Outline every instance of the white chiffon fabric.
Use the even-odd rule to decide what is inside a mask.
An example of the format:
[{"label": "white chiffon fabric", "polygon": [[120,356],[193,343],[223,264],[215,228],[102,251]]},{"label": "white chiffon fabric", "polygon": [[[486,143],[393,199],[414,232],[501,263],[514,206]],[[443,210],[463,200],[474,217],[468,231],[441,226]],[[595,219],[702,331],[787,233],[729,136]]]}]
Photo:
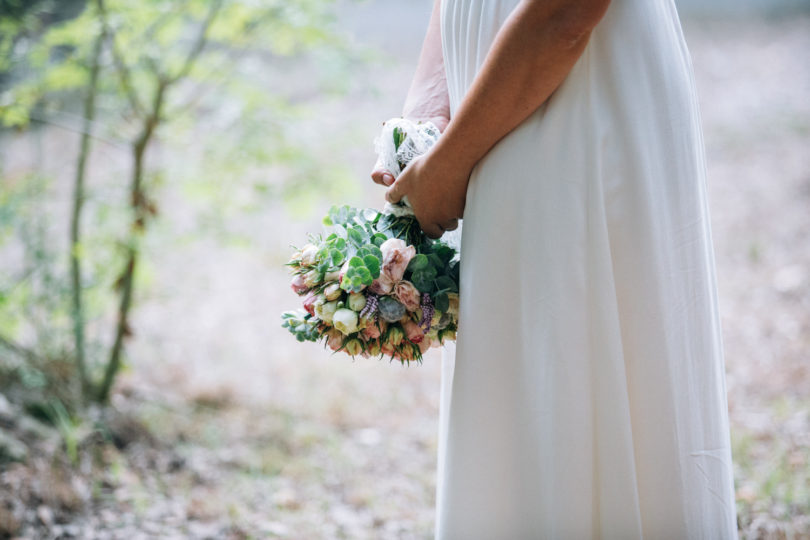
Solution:
[{"label": "white chiffon fabric", "polygon": [[[672,0],[613,0],[584,52],[562,85],[538,111],[497,144],[475,168],[469,186],[462,239],[461,308],[457,350],[446,350],[443,366],[436,537],[441,539],[736,538],[736,522],[723,361],[701,131],[690,61]],[[456,109],[480,67],[499,28],[519,0],[444,0],[442,8],[443,45],[452,112]]]}]

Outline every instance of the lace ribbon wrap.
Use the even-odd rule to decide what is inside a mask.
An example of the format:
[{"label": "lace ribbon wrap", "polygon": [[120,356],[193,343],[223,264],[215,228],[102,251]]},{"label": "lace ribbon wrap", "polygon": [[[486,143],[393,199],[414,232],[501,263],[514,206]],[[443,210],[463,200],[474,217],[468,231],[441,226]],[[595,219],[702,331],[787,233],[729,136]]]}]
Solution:
[{"label": "lace ribbon wrap", "polygon": [[[384,123],[380,134],[374,141],[374,147],[377,154],[377,161],[374,168],[389,171],[396,179],[402,171],[414,158],[427,152],[438,140],[441,134],[436,125],[429,121],[423,122],[415,122],[402,118],[392,118]],[[399,203],[395,204],[386,203],[383,209],[383,214],[389,214],[399,217],[413,215],[413,209],[405,196]],[[460,252],[461,236],[461,223],[457,230],[447,232],[441,237],[444,242]]]},{"label": "lace ribbon wrap", "polygon": [[[377,160],[375,168],[389,171],[396,178],[400,175],[405,166],[416,157],[425,153],[433,146],[440,136],[440,131],[431,121],[417,123],[403,118],[392,118],[384,123],[381,133],[374,141],[374,147],[377,154]],[[399,204],[386,203],[382,213],[400,216],[414,215],[406,196]]]}]

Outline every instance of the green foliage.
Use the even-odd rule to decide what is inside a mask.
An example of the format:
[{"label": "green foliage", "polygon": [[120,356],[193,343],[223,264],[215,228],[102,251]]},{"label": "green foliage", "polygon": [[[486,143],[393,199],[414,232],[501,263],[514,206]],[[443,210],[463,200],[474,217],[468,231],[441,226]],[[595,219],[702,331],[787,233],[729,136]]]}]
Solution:
[{"label": "green foliage", "polygon": [[371,284],[379,275],[382,263],[382,253],[378,247],[389,238],[400,238],[417,247],[417,253],[407,267],[405,278],[413,283],[420,292],[431,294],[439,311],[446,311],[448,303],[447,293],[458,293],[459,265],[453,249],[440,241],[434,241],[426,237],[413,216],[397,217],[369,209],[362,210],[346,206],[333,206],[323,220],[325,225],[334,227],[336,231],[323,240],[324,249],[338,251],[344,259],[349,259],[349,267],[340,287],[349,292],[358,292]]},{"label": "green foliage", "polygon": [[[428,238],[420,228],[415,217],[384,214],[372,209],[359,209],[347,206],[332,206],[323,220],[329,235],[311,235],[309,243],[295,253],[287,264],[293,275],[293,289],[304,298],[304,306],[308,312],[287,312],[282,315],[283,325],[300,341],[315,341],[325,338],[329,329],[336,328],[339,336],[330,336],[326,343],[335,351],[345,350],[350,355],[362,354],[382,357],[389,354],[403,362],[412,360],[421,361],[421,352],[416,343],[404,338],[406,332],[401,320],[406,314],[427,333],[435,315],[438,322],[428,339],[454,339],[457,326],[449,310],[451,293],[458,293],[459,263],[456,251],[442,242]],[[394,238],[403,240],[417,250],[402,274],[393,274],[394,263],[388,267],[388,283],[397,285],[389,292],[368,289],[382,273],[385,260],[381,247],[387,241]],[[357,330],[345,330],[352,327],[351,316],[336,310],[347,309],[362,314],[362,324],[374,324],[378,316],[389,324],[380,337],[358,338]],[[407,308],[393,290],[408,290],[409,284],[399,284],[401,278],[417,288],[409,294],[418,307]],[[353,293],[359,293],[359,303],[352,299]]]},{"label": "green foliage", "polygon": [[290,311],[282,314],[282,327],[289,330],[299,342],[317,342],[321,337],[318,331],[318,320],[306,313],[298,311]]},{"label": "green foliage", "polygon": [[[159,224],[161,191],[172,184],[201,208],[201,223],[226,223],[232,213],[259,210],[266,201],[282,199],[298,205],[316,193],[329,197],[345,186],[345,170],[323,164],[309,139],[290,134],[290,128],[306,119],[307,109],[282,76],[292,63],[312,65],[350,55],[346,44],[333,29],[332,1],[173,0],[165,1],[92,0],[77,2],[29,4],[18,10],[0,10],[0,126],[28,129],[34,123],[66,125],[65,118],[86,120],[66,123],[79,134],[90,155],[98,138],[123,150],[132,174],[103,176],[92,170],[95,182],[83,193],[83,173],[75,176],[76,219],[83,229],[66,253],[53,242],[52,231],[66,231],[66,224],[55,220],[62,212],[42,212],[43,204],[52,204],[43,188],[37,193],[20,188],[31,183],[0,182],[0,249],[23,252],[24,271],[0,274],[0,334],[0,370],[58,400],[72,410],[76,402],[77,382],[78,342],[72,327],[87,333],[87,381],[92,391],[83,397],[104,400],[122,362],[122,342],[129,336],[128,311],[151,275],[146,246],[152,226]],[[157,165],[145,148],[158,139],[167,154],[179,157]],[[328,266],[340,266],[349,256],[347,238],[329,253]],[[66,265],[71,256],[80,263],[78,288],[69,282]],[[83,149],[76,154],[77,171],[86,155]],[[79,308],[71,303],[78,290]],[[330,71],[338,79],[346,74]]]}]

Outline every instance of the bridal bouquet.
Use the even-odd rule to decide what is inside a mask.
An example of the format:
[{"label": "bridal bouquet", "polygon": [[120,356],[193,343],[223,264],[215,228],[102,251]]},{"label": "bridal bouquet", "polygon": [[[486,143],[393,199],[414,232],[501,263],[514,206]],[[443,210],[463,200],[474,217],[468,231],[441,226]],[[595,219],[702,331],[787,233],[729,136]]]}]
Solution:
[{"label": "bridal bouquet", "polygon": [[[334,351],[343,351],[352,356],[387,357],[405,362],[420,361],[424,352],[431,346],[439,346],[446,340],[454,340],[458,324],[459,256],[457,249],[442,241],[428,238],[406,205],[386,205],[385,210],[358,209],[347,206],[332,208],[324,219],[327,231],[309,236],[309,242],[296,251],[287,264],[293,275],[291,287],[303,300],[303,310],[285,312],[282,316],[283,324],[299,341],[323,341]],[[377,146],[381,161],[396,177],[412,158],[430,148],[425,139],[438,137],[438,130],[431,124],[414,124],[402,119],[386,122]]]}]

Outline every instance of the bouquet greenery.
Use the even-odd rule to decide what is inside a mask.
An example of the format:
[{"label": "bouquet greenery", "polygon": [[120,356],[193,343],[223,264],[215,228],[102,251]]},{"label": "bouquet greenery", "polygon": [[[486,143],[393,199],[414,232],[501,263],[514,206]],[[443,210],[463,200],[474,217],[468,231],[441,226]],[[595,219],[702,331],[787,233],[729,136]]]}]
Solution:
[{"label": "bouquet greenery", "polygon": [[333,351],[343,351],[351,355],[386,357],[404,362],[421,361],[422,355],[430,346],[439,346],[446,340],[454,340],[458,326],[459,258],[457,250],[441,241],[427,238],[412,215],[397,215],[345,206],[331,208],[323,223],[332,229],[323,234],[310,236],[309,243],[298,249],[287,264],[293,273],[292,289],[303,298],[303,310],[286,312],[282,315],[283,325],[300,341],[324,341]]}]

